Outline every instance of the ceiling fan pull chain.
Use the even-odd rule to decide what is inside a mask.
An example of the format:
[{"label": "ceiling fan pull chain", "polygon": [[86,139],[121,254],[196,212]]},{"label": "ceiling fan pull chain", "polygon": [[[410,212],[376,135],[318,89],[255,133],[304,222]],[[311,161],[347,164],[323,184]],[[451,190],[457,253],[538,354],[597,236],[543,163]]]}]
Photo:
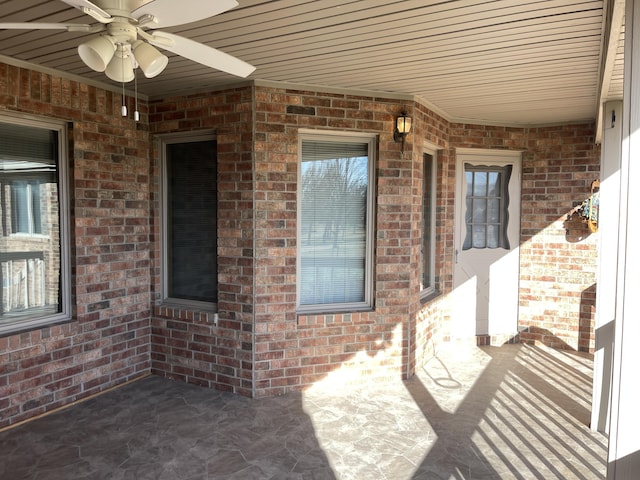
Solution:
[{"label": "ceiling fan pull chain", "polygon": [[[125,83],[126,82],[122,81],[122,106],[121,111],[122,117],[127,117],[127,108],[126,104],[125,87]],[[122,78],[124,78],[124,61],[121,62],[122,74]]]},{"label": "ceiling fan pull chain", "polygon": [[140,120],[140,114],[138,110],[138,98],[137,77],[137,69],[138,68],[134,69],[134,100],[135,104],[134,117],[135,122],[139,122]]}]

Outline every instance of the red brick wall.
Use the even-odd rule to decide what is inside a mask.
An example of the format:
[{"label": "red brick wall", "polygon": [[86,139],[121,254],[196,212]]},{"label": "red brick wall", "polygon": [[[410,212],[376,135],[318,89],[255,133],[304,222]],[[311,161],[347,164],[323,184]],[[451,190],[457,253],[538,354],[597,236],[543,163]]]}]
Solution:
[{"label": "red brick wall", "polygon": [[[261,87],[256,88],[256,250],[255,385],[256,395],[270,395],[303,388],[323,379],[357,381],[364,377],[395,377],[409,374],[417,357],[425,357],[415,339],[425,343],[438,332],[442,318],[438,312],[426,315],[419,313],[427,308],[420,303],[419,272],[421,232],[422,154],[421,138],[428,138],[434,143],[443,145],[446,134],[446,122],[425,108],[414,111],[413,103],[383,98]],[[296,232],[298,145],[299,128],[341,131],[373,132],[379,136],[376,173],[375,310],[368,312],[318,315],[296,315]],[[400,155],[400,145],[394,142],[392,136],[395,118],[402,109],[416,117],[414,133],[408,137],[405,156]],[[444,250],[440,250],[437,265],[440,286],[446,288]],[[438,202],[443,202],[447,194],[439,191]],[[448,170],[446,155],[439,167]]]},{"label": "red brick wall", "polygon": [[0,109],[69,121],[70,155],[72,295],[73,317],[70,322],[0,338],[0,428],[88,396],[141,375],[149,371],[150,317],[149,272],[150,261],[149,178],[149,152],[148,133],[144,125],[120,117],[121,96],[108,91],[65,79],[0,63]]},{"label": "red brick wall", "polygon": [[[251,397],[253,368],[252,358],[254,269],[254,233],[253,126],[253,88],[246,87],[199,95],[167,98],[151,102],[149,120],[152,134],[162,134],[193,131],[214,131],[217,137],[218,185],[218,324],[214,324],[212,314],[177,307],[163,308],[155,307],[153,312],[152,365],[153,373],[188,382],[240,393]],[[156,141],[153,156],[155,160],[153,180],[154,204],[153,230],[156,241],[153,256],[153,279],[154,301],[160,300],[160,241],[161,236],[159,187],[160,183],[159,145]]]},{"label": "red brick wall", "polygon": [[594,144],[595,132],[593,125],[530,129],[529,155],[524,165],[523,178],[521,254],[520,314],[521,326],[528,328],[521,336],[528,341],[538,341],[554,347],[576,349],[593,352],[595,346],[594,325],[597,254],[597,235],[592,234],[586,225],[578,220],[567,222],[567,216],[575,205],[580,203],[590,195],[591,182],[599,178],[600,162],[600,149]]},{"label": "red brick wall", "polygon": [[[422,105],[386,99],[256,86],[254,106],[243,102],[242,113],[254,108],[255,127],[253,145],[243,146],[249,156],[253,149],[253,187],[232,190],[237,199],[253,190],[253,203],[243,202],[244,217],[234,203],[228,214],[233,220],[228,235],[231,248],[220,248],[220,260],[233,275],[219,275],[221,284],[236,278],[235,292],[243,287],[254,295],[237,296],[241,311],[248,313],[244,327],[213,328],[204,320],[188,320],[186,325],[174,323],[177,318],[189,318],[188,312],[174,310],[170,329],[159,312],[154,321],[158,335],[154,335],[154,370],[176,378],[258,396],[277,394],[305,387],[324,379],[407,376],[434,353],[441,341],[448,339],[449,297],[452,288],[455,185],[455,147],[507,148],[525,150],[523,189],[523,226],[538,214],[527,210],[532,165],[553,184],[553,169],[548,158],[566,161],[565,145],[592,127],[585,126],[550,129],[561,139],[554,143],[544,143],[545,130],[459,125],[452,126]],[[318,315],[296,315],[296,277],[298,132],[300,128],[345,131],[373,132],[380,136],[377,166],[375,309],[370,312]],[[152,106],[153,130],[166,131],[208,127],[218,129],[251,128],[250,122],[233,123],[238,112],[227,104],[229,91],[208,95],[162,100]],[[438,154],[436,239],[437,288],[441,295],[426,303],[420,301],[419,283],[421,194],[422,190],[422,138],[442,149]],[[555,300],[565,298],[567,311],[582,319],[551,317],[555,325],[548,335],[578,344],[576,334],[591,317],[593,294],[569,284],[545,284],[546,291]],[[569,184],[569,196],[578,196],[574,202],[558,196],[552,210],[557,220],[584,198],[584,189],[598,167],[598,150],[586,139],[587,151],[573,153],[590,167],[582,167],[579,160],[563,163],[564,172],[583,180]],[[528,264],[529,246],[523,242],[523,291],[521,302],[522,339],[533,341],[539,333],[531,312],[545,303],[527,302],[528,272],[556,272],[555,266],[545,264],[540,257]],[[415,121],[403,158],[391,137],[394,118],[401,109],[409,109]],[[583,266],[573,271],[573,280],[585,282],[594,266],[594,244],[575,245],[565,240],[563,246],[583,259]],[[255,241],[254,260],[240,256],[245,250],[234,248],[238,236]],[[216,364],[207,366],[197,362],[204,355],[215,355]],[[253,273],[238,277],[240,261]],[[173,338],[184,337],[177,347],[163,344]],[[247,223],[244,229],[238,225],[254,216],[255,230]],[[201,347],[203,331],[209,336],[208,347]],[[253,347],[254,366],[245,354]],[[201,125],[193,122],[202,114],[206,120]],[[545,282],[546,275],[540,274],[534,281]],[[221,191],[220,200],[232,193]],[[202,109],[204,103],[216,106]]]},{"label": "red brick wall", "polygon": [[597,239],[582,222],[566,222],[567,216],[575,205],[589,197],[591,182],[599,177],[600,151],[595,142],[595,125],[575,125],[539,128],[512,128],[457,124],[451,126],[451,147],[505,148],[523,151],[523,168],[521,214],[519,327],[523,330],[520,336],[523,341],[538,342],[557,347],[594,351],[593,322],[594,318],[597,253]]},{"label": "red brick wall", "polygon": [[[447,336],[452,281],[455,166],[455,147],[510,148],[524,150],[521,255],[520,323],[524,340],[582,349],[593,348],[592,321],[595,273],[595,236],[582,232],[581,225],[565,224],[566,213],[589,194],[589,185],[598,173],[599,151],[593,144],[593,125],[526,129],[450,124],[423,105],[385,98],[252,86],[210,93],[142,102],[143,121],[139,124],[120,117],[120,96],[107,90],[0,64],[0,98],[2,108],[71,121],[72,256],[74,313],[72,322],[0,338],[0,428],[149,372],[251,396],[271,395],[304,388],[318,381],[407,376],[428,359]],[[376,168],[375,309],[370,312],[300,316],[295,313],[298,132],[300,128],[374,133],[379,136]],[[160,251],[159,142],[151,143],[149,135],[192,130],[215,130],[218,143],[219,320],[216,326],[211,313],[160,305]],[[438,155],[436,235],[436,285],[441,295],[427,302],[420,299],[419,280],[423,139],[442,148]],[[414,117],[414,130],[408,137],[404,157],[392,137],[394,117],[405,108]]]},{"label": "red brick wall", "polygon": [[455,182],[451,181],[447,173],[455,163],[447,153],[449,128],[446,120],[419,103],[415,103],[411,114],[413,118],[412,134],[408,137],[412,142],[413,167],[412,202],[412,247],[411,262],[409,267],[410,283],[414,288],[421,283],[421,252],[423,241],[422,226],[423,164],[423,141],[428,142],[429,147],[436,150],[436,170],[435,174],[436,192],[434,227],[435,231],[435,263],[433,267],[435,275],[435,292],[427,299],[421,298],[419,293],[412,296],[413,304],[409,306],[409,327],[408,339],[410,343],[407,373],[412,376],[418,368],[431,358],[444,338],[445,322],[448,317],[447,296],[452,287],[451,263],[453,243],[453,227],[454,205],[453,189]]},{"label": "red brick wall", "polygon": [[[151,131],[157,133],[212,129],[219,135],[219,200],[220,204],[219,249],[220,322],[217,328],[207,314],[176,308],[155,308],[153,322],[153,371],[169,377],[257,396],[277,394],[309,386],[316,381],[345,372],[347,377],[408,375],[417,360],[422,361],[434,348],[443,318],[433,301],[428,308],[420,303],[418,275],[421,235],[422,147],[409,141],[404,159],[400,154],[400,146],[392,140],[393,121],[406,104],[388,99],[260,87],[157,100],[150,104]],[[339,131],[373,132],[380,135],[377,170],[376,307],[372,312],[303,316],[295,315],[296,274],[298,133],[300,127]],[[421,106],[414,134],[444,146],[446,122]],[[451,277],[444,272],[446,248],[438,248],[438,287],[449,288]],[[447,202],[448,180],[439,186],[438,202]],[[438,236],[447,230],[446,222],[438,221]],[[446,154],[438,168],[450,170]],[[430,346],[418,346],[409,335]],[[157,274],[153,285],[160,287]],[[160,259],[157,248],[153,258]]]}]

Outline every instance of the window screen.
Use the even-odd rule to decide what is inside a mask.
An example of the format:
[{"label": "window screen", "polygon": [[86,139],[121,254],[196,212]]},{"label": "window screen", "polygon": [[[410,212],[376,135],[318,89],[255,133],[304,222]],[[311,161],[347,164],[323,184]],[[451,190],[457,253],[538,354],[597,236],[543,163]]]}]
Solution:
[{"label": "window screen", "polygon": [[167,297],[173,299],[213,303],[217,301],[217,175],[216,142],[212,140],[167,144],[165,169],[166,179],[166,232],[165,245]]}]

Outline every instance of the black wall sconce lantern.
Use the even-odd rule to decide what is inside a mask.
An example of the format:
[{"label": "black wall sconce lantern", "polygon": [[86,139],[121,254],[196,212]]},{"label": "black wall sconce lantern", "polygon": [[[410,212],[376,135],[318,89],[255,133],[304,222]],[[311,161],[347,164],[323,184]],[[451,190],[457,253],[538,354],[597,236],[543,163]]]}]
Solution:
[{"label": "black wall sconce lantern", "polygon": [[412,124],[412,120],[405,111],[402,111],[400,115],[396,118],[394,134],[393,138],[395,142],[402,142],[401,153],[404,154],[404,145],[406,136],[410,132]]}]

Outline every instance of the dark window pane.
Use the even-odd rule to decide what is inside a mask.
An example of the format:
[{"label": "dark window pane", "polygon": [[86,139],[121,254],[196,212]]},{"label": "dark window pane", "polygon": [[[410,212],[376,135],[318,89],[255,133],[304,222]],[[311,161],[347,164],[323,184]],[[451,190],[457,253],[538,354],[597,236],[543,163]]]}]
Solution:
[{"label": "dark window pane", "polygon": [[474,172],[474,177],[473,188],[472,193],[473,191],[473,196],[486,196],[487,192],[487,182],[488,176],[487,172]]},{"label": "dark window pane", "polygon": [[487,218],[487,202],[485,198],[473,198],[472,201],[473,206],[473,210],[472,223],[485,223]]},{"label": "dark window pane", "polygon": [[500,198],[493,198],[488,200],[487,217],[487,223],[500,223],[500,214],[501,216],[500,207]]},{"label": "dark window pane", "polygon": [[472,227],[473,236],[472,243],[473,248],[485,248],[486,244],[486,226],[483,224],[477,224],[479,225],[474,224]]},{"label": "dark window pane", "polygon": [[167,218],[168,296],[171,298],[212,302],[217,301],[217,192],[216,141],[167,144]]},{"label": "dark window pane", "polygon": [[434,160],[433,156],[425,154],[423,161],[423,217],[422,234],[423,238],[422,245],[422,289],[433,287],[432,255],[433,206],[434,168]]},{"label": "dark window pane", "polygon": [[487,225],[487,233],[486,248],[499,248],[499,238],[500,232],[499,225]]},{"label": "dark window pane", "polygon": [[501,176],[500,172],[489,172],[489,187],[488,196],[500,196],[501,183]]}]

